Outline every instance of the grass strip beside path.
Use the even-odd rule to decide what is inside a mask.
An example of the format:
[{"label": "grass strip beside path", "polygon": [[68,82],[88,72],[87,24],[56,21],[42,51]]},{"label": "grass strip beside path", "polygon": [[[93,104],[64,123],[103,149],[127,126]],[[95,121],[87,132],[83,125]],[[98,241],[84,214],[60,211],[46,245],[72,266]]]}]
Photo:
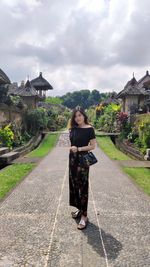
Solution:
[{"label": "grass strip beside path", "polygon": [[150,196],[150,170],[149,168],[137,167],[123,167],[123,171],[129,175],[144,191],[146,193]]},{"label": "grass strip beside path", "polygon": [[[29,174],[29,172],[38,164],[32,163],[15,163],[13,164],[8,166],[0,171],[0,200],[13,188],[27,175]],[[38,147],[34,150],[27,154],[26,155],[26,156],[37,157],[43,157],[49,153],[55,145],[58,139],[61,132],[57,132],[53,133],[48,133],[44,138]]]},{"label": "grass strip beside path", "polygon": [[12,165],[10,165],[5,168],[4,169],[0,171],[0,199],[2,199],[10,189],[14,188],[20,181],[23,177],[24,177],[33,169],[36,164],[32,163],[24,163],[26,164],[19,163],[15,163]]},{"label": "grass strip beside path", "polygon": [[[130,177],[134,180],[137,185],[147,194],[150,196],[150,170],[149,168],[139,167],[126,167],[122,166],[123,171]],[[112,159],[115,160],[130,160],[132,159],[116,148],[111,139],[109,136],[96,136],[99,147]]]},{"label": "grass strip beside path", "polygon": [[111,159],[116,160],[127,160],[131,159],[131,158],[118,149],[116,147],[109,136],[96,136],[97,141],[99,146]]},{"label": "grass strip beside path", "polygon": [[27,156],[30,157],[42,157],[47,155],[52,149],[56,144],[57,141],[61,133],[62,132],[58,132],[54,133],[48,133],[44,138],[38,147],[29,153],[25,155]]}]

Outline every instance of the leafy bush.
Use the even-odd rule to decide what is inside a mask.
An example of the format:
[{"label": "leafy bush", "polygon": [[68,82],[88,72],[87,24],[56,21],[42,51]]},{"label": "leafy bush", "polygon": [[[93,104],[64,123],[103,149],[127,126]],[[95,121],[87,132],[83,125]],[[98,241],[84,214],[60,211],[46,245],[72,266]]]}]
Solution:
[{"label": "leafy bush", "polygon": [[5,103],[9,106],[13,105],[18,107],[22,109],[24,106],[23,102],[20,96],[16,96],[8,95],[6,100]]},{"label": "leafy bush", "polygon": [[25,114],[25,120],[27,129],[26,129],[29,134],[34,135],[41,129],[46,129],[48,121],[48,116],[47,111],[43,108],[38,108],[36,109],[27,111]]},{"label": "leafy bush", "polygon": [[131,132],[129,136],[130,140],[139,148],[142,153],[145,153],[147,148],[150,148],[150,115],[146,114],[142,114],[140,115],[136,115]]},{"label": "leafy bush", "polygon": [[22,125],[17,125],[14,121],[12,124],[12,129],[14,133],[14,135],[13,146],[17,147],[24,144],[25,143],[30,140],[32,136],[25,130],[24,130]]},{"label": "leafy bush", "polygon": [[132,125],[128,120],[125,122],[124,123],[122,126],[119,138],[122,140],[128,138],[126,139],[131,138],[131,135],[130,134],[132,129]]},{"label": "leafy bush", "polygon": [[131,132],[132,126],[128,119],[129,119],[127,113],[123,112],[119,112],[116,116],[117,125],[117,129],[120,133],[119,139],[120,138],[122,140],[128,138],[132,139],[131,138]]},{"label": "leafy bush", "polygon": [[90,123],[94,124],[94,122],[96,118],[96,114],[95,107],[90,107],[89,110],[88,108],[86,112]]},{"label": "leafy bush", "polygon": [[6,99],[5,103],[9,106],[13,105],[13,103],[12,99],[10,95],[8,95],[8,97]]},{"label": "leafy bush", "polygon": [[46,98],[45,102],[55,104],[60,104],[64,101],[59,97],[55,96],[56,97],[49,96],[47,97]]},{"label": "leafy bush", "polygon": [[70,111],[67,110],[67,108],[63,109],[62,107],[56,106],[57,107],[52,107],[52,108],[47,110],[48,118],[48,122],[47,127],[48,129],[53,131],[54,130],[60,129],[61,128],[65,128],[63,127],[67,126],[67,121],[69,120],[70,116]]},{"label": "leafy bush", "polygon": [[57,118],[57,122],[58,128],[64,127],[65,126],[67,122],[66,118],[62,115],[58,115]]},{"label": "leafy bush", "polygon": [[139,132],[139,140],[141,144],[142,144],[141,149],[142,152],[146,152],[146,149],[149,148],[150,148],[150,126],[149,122],[142,122],[144,123],[140,124],[138,128]]},{"label": "leafy bush", "polygon": [[103,113],[103,115],[102,115],[98,118],[96,123],[96,127],[99,128],[104,131],[109,132],[113,132],[117,131],[117,126],[116,117],[118,113],[120,110],[121,106],[113,103],[108,105],[103,108],[102,107]]},{"label": "leafy bush", "polygon": [[52,131],[56,131],[58,126],[57,127],[57,122],[56,121],[53,117],[49,117],[47,125],[47,128]]},{"label": "leafy bush", "polygon": [[21,134],[22,126],[21,126],[19,122],[19,124],[14,121],[12,122],[11,123],[11,128],[14,134],[13,145],[14,146],[18,146],[22,144],[22,138]]},{"label": "leafy bush", "polygon": [[6,146],[10,148],[12,148],[12,146],[14,138],[14,134],[12,130],[11,129],[11,125],[10,124],[6,125],[4,128],[0,128],[0,144],[4,146]]},{"label": "leafy bush", "polygon": [[98,105],[97,105],[95,109],[96,113],[96,118],[99,118],[97,117],[103,114],[105,105],[101,103]]}]

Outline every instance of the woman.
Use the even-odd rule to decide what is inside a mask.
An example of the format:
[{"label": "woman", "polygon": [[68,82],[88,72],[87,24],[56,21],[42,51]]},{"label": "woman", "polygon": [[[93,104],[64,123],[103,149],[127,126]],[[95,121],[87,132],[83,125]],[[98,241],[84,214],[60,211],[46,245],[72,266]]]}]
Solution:
[{"label": "woman", "polygon": [[96,140],[94,128],[89,124],[87,115],[82,107],[78,106],[72,111],[72,116],[70,120],[69,132],[69,136],[71,144],[71,146],[69,149],[69,205],[77,208],[77,210],[71,213],[73,218],[81,218],[77,228],[81,230],[87,226],[88,220],[87,214],[88,200],[89,175],[89,167],[84,167],[80,166],[78,154],[81,153],[85,153],[85,151],[93,150],[95,148]]}]

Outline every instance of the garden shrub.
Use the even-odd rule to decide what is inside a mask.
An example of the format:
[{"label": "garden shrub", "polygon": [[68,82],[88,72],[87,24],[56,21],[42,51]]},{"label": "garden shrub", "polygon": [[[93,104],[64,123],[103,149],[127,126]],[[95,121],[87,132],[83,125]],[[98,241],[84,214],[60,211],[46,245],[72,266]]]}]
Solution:
[{"label": "garden shrub", "polygon": [[103,108],[102,107],[103,113],[103,115],[102,115],[97,119],[96,126],[97,127],[104,131],[109,132],[116,132],[117,128],[116,130],[117,125],[116,122],[116,117],[118,113],[120,110],[121,106],[113,103],[108,105]]},{"label": "garden shrub", "polygon": [[30,110],[25,113],[25,119],[27,130],[28,133],[29,131],[29,134],[34,135],[41,129],[46,129],[47,127],[48,120],[48,116],[47,111],[43,108],[39,107],[41,108],[33,109],[35,110]]},{"label": "garden shrub", "polygon": [[138,129],[139,133],[139,140],[141,144],[141,151],[145,153],[147,148],[150,148],[150,123],[148,122],[143,122],[143,123],[139,125]]},{"label": "garden shrub", "polygon": [[58,115],[57,118],[57,122],[58,128],[60,128],[64,127],[67,123],[67,122],[66,118],[62,115]]},{"label": "garden shrub", "polygon": [[142,153],[145,153],[147,148],[150,148],[150,115],[146,114],[141,114],[143,115],[136,115],[136,117],[134,121],[130,136],[129,136],[134,144],[139,148]]},{"label": "garden shrub", "polygon": [[14,137],[14,134],[12,130],[11,129],[11,125],[9,124],[4,127],[5,128],[0,128],[0,143],[2,146],[6,146],[10,148],[11,150],[12,148],[13,141]]}]

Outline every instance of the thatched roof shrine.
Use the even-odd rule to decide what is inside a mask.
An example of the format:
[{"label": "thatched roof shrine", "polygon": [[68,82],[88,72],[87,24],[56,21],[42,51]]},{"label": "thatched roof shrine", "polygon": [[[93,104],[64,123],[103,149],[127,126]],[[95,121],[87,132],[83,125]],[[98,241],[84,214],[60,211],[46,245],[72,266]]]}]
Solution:
[{"label": "thatched roof shrine", "polygon": [[20,86],[16,92],[14,93],[20,96],[30,96],[28,97],[33,96],[39,96],[38,93],[33,86],[32,86],[30,81],[28,79],[26,83],[24,86]]},{"label": "thatched roof shrine", "polygon": [[40,72],[39,77],[35,78],[36,79],[31,80],[31,85],[35,87],[36,90],[44,90],[44,91],[48,90],[52,90],[53,88],[47,80],[43,78],[42,73],[43,72]]},{"label": "thatched roof shrine", "polygon": [[123,90],[118,93],[116,97],[117,98],[123,98],[127,95],[147,95],[148,93],[143,87],[139,86],[139,83],[135,78],[134,76],[130,81],[128,81]]},{"label": "thatched roof shrine", "polygon": [[118,98],[117,100],[116,97],[117,93],[116,92],[112,92],[109,97],[101,102],[103,104],[107,105],[112,103],[117,104],[119,104]]}]

